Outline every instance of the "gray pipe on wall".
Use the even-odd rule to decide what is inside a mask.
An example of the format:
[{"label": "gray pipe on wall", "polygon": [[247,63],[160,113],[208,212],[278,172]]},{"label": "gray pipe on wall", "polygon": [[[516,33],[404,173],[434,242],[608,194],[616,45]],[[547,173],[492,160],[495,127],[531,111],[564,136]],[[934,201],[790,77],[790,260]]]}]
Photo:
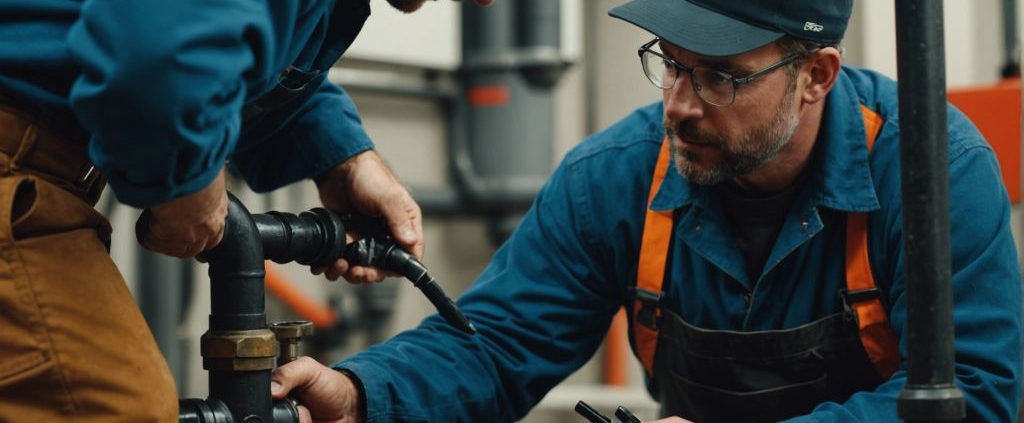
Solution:
[{"label": "gray pipe on wall", "polygon": [[486,9],[467,2],[462,7],[463,35],[462,39],[463,63],[458,72],[460,95],[453,105],[450,154],[454,178],[462,194],[472,206],[491,211],[525,210],[553,168],[553,144],[554,110],[552,89],[567,65],[560,54],[560,2],[549,0],[523,0],[514,2],[497,2]]}]

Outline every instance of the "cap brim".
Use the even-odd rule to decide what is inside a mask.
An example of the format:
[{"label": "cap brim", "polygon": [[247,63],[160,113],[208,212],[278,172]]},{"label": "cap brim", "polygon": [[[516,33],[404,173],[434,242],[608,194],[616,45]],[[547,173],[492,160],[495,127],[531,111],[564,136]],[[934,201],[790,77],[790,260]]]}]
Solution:
[{"label": "cap brim", "polygon": [[648,31],[669,43],[700,55],[709,56],[732,56],[756,49],[782,37],[784,33],[780,31],[774,31],[745,23],[683,0],[634,0],[609,10],[609,15],[627,21]]}]

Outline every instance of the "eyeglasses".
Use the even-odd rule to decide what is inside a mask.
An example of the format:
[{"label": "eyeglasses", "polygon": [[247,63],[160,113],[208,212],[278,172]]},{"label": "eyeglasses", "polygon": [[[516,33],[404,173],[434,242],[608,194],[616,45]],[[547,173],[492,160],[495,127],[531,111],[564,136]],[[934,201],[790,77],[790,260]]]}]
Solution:
[{"label": "eyeglasses", "polygon": [[729,74],[713,68],[699,67],[689,68],[658,52],[652,50],[653,46],[660,41],[659,37],[641,46],[638,50],[644,72],[648,80],[657,87],[663,89],[672,89],[681,74],[685,73],[689,74],[692,88],[704,102],[721,107],[729,107],[735,100],[736,88],[740,85],[746,84],[798,59],[800,54],[790,54],[779,61],[763,69],[741,78],[737,78]]}]

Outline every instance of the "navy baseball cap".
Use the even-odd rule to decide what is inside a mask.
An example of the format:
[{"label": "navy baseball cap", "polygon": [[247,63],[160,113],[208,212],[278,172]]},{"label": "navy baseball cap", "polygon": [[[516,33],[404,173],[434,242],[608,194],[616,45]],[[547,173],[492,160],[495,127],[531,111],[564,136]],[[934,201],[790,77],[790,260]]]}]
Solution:
[{"label": "navy baseball cap", "polygon": [[843,38],[852,9],[852,0],[633,0],[609,10],[609,15],[627,21],[648,31],[671,44],[703,56],[730,56],[750,51],[775,41],[786,35],[820,44],[838,44]]}]

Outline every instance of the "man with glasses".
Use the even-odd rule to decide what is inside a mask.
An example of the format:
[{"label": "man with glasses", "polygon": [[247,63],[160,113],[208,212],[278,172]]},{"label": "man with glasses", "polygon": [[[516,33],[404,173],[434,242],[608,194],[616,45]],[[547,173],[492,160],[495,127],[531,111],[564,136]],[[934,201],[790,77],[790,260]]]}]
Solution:
[{"label": "man with glasses", "polygon": [[[645,29],[657,37],[638,48],[642,71],[664,98],[579,144],[555,171],[518,228],[458,304],[480,333],[467,337],[432,315],[417,328],[328,368],[306,359],[284,366],[273,375],[275,398],[292,391],[318,421],[473,421],[504,422],[518,420],[554,386],[586,362],[598,348],[617,309],[628,310],[633,348],[644,368],[650,390],[670,422],[897,422],[896,397],[905,384],[906,312],[896,84],[872,71],[843,66],[838,48],[852,10],[851,0],[632,0],[609,13]],[[966,396],[967,422],[1010,422],[1016,417],[1021,384],[1020,274],[1009,224],[1009,202],[992,149],[960,112],[948,109],[951,239],[957,385]]]}]

